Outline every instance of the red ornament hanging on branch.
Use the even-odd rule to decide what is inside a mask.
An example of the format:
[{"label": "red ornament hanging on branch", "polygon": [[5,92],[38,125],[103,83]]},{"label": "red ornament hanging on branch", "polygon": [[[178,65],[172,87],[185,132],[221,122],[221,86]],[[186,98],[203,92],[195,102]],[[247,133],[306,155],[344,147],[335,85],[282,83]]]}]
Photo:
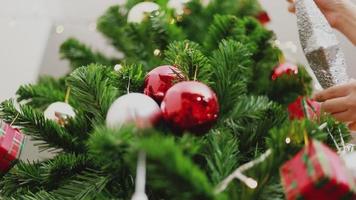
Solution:
[{"label": "red ornament hanging on branch", "polygon": [[272,80],[275,80],[280,77],[284,75],[294,75],[298,74],[298,66],[295,65],[290,63],[281,63],[283,64],[279,64],[273,71],[272,78]]},{"label": "red ornament hanging on branch", "polygon": [[183,131],[189,131],[198,135],[201,135],[205,133],[211,128],[218,118],[219,107],[218,100],[216,95],[209,87],[202,83],[195,81],[185,81],[176,84],[168,90],[165,97],[162,102],[161,107],[163,116],[166,121],[173,127],[176,132],[180,133]]},{"label": "red ornament hanging on branch", "polygon": [[334,200],[347,199],[351,200],[356,199],[356,187],[355,182],[351,174],[344,165],[337,154],[320,142],[314,140],[309,142],[302,151],[301,151],[291,160],[287,162],[281,167],[280,172],[287,200],[295,200],[299,199],[308,200]]},{"label": "red ornament hanging on branch", "polygon": [[174,83],[180,81],[184,79],[184,75],[182,73],[179,69],[173,66],[165,65],[167,66],[161,66],[154,69],[148,73],[145,79],[144,92],[144,93],[152,98],[157,102],[160,103],[163,99],[168,89],[172,87]]},{"label": "red ornament hanging on branch", "polygon": [[0,130],[0,173],[4,173],[11,169],[12,165],[13,167],[14,162],[16,162],[20,155],[24,142],[24,135],[18,130],[3,122],[0,122],[1,129]]},{"label": "red ornament hanging on branch", "polygon": [[256,17],[257,20],[263,25],[264,25],[268,24],[271,20],[267,12],[266,11],[262,11],[258,13]]},{"label": "red ornament hanging on branch", "polygon": [[320,103],[306,97],[298,97],[298,99],[294,102],[290,104],[289,103],[288,109],[290,120],[300,120],[305,118],[314,119],[320,116],[321,111],[321,107]]}]

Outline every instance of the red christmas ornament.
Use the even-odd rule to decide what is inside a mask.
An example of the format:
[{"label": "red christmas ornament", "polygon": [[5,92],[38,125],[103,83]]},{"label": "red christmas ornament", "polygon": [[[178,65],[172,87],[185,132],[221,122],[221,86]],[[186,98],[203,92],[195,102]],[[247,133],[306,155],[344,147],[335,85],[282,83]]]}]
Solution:
[{"label": "red christmas ornament", "polygon": [[347,199],[351,200],[356,199],[356,186],[351,174],[344,165],[337,154],[320,142],[313,140],[291,160],[287,162],[281,167],[280,172],[287,200],[295,200],[299,199],[308,200],[334,200]]},{"label": "red christmas ornament", "polygon": [[24,135],[17,129],[13,128],[9,125],[3,122],[0,122],[1,124],[0,137],[0,172],[4,173],[8,171],[16,160],[19,158],[23,146],[24,140]]},{"label": "red christmas ornament", "polygon": [[182,79],[184,77],[180,70],[175,67],[166,65],[168,66],[161,66],[154,69],[148,73],[145,79],[144,91],[144,95],[145,94],[149,96],[159,103],[162,101],[168,89],[172,87],[175,81]]},{"label": "red christmas ornament", "polygon": [[256,17],[261,24],[265,25],[271,21],[271,20],[267,12],[265,11],[261,11]]},{"label": "red christmas ornament", "polygon": [[209,87],[202,83],[194,81],[184,81],[176,84],[168,90],[165,97],[162,102],[161,107],[163,114],[164,119],[178,132],[181,132],[186,130],[196,134],[201,135],[207,132],[213,125],[216,121],[218,117],[219,107],[218,100],[216,95]]},{"label": "red christmas ornament", "polygon": [[282,64],[281,64],[274,69],[272,76],[272,80],[275,80],[285,74],[288,75],[298,74],[298,66],[297,66],[293,64],[288,63],[284,63]]},{"label": "red christmas ornament", "polygon": [[303,97],[298,97],[298,98],[295,102],[291,103],[288,107],[288,109],[290,120],[299,120],[308,117],[311,119],[315,119],[316,117],[320,116],[321,108],[321,104],[311,99]]}]

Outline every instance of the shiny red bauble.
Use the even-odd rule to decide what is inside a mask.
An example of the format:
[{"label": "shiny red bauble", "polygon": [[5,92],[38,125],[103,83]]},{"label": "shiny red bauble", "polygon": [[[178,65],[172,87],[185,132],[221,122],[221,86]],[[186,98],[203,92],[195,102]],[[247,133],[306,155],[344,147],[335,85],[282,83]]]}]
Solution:
[{"label": "shiny red bauble", "polygon": [[320,103],[308,98],[304,97],[299,97],[295,102],[291,103],[288,107],[289,116],[291,120],[300,120],[309,117],[309,119],[314,119],[320,116],[321,108],[321,107]]},{"label": "shiny red bauble", "polygon": [[148,73],[145,79],[144,89],[144,93],[152,98],[157,102],[160,103],[163,99],[168,89],[172,87],[174,83],[182,79],[183,79],[183,75],[180,70],[173,66],[165,65],[167,66],[161,66],[154,69]]},{"label": "shiny red bauble", "polygon": [[272,80],[275,80],[283,75],[293,75],[298,74],[298,66],[297,66],[293,64],[288,63],[284,63],[282,64],[281,64],[274,69],[272,76]]},{"label": "shiny red bauble", "polygon": [[184,131],[188,131],[195,134],[202,135],[208,131],[214,124],[218,120],[219,107],[218,100],[216,95],[209,87],[202,83],[194,81],[185,81],[176,84],[168,90],[165,97],[162,102],[161,107],[163,117],[170,125],[176,133],[181,133]]},{"label": "shiny red bauble", "polygon": [[256,17],[259,22],[264,25],[268,24],[271,20],[267,12],[265,11],[261,11]]}]

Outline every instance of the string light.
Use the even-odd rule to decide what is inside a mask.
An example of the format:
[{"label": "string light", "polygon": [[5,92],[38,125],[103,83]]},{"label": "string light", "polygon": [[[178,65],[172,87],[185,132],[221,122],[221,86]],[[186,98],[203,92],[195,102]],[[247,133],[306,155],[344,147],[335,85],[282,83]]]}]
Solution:
[{"label": "string light", "polygon": [[155,49],[154,52],[155,57],[156,56],[160,56],[161,54],[161,50],[159,49]]},{"label": "string light", "polygon": [[170,22],[170,24],[175,24],[176,20],[175,22],[175,19],[171,19]]},{"label": "string light", "polygon": [[246,181],[246,185],[252,189],[256,189],[258,185],[258,182],[255,180],[251,178],[248,178]]},{"label": "string light", "polygon": [[64,31],[64,26],[62,25],[58,25],[56,28],[56,33],[58,34],[62,34]]},{"label": "string light", "polygon": [[120,64],[116,64],[114,67],[115,72],[116,71],[120,71],[123,66]]},{"label": "string light", "polygon": [[289,144],[291,143],[291,138],[289,137],[287,137],[285,141],[288,145]]},{"label": "string light", "polygon": [[257,188],[258,184],[258,183],[255,179],[248,177],[247,177],[242,173],[250,169],[258,164],[263,162],[272,154],[272,150],[270,149],[268,150],[258,158],[243,165],[238,168],[221,182],[219,183],[214,192],[217,194],[222,192],[227,188],[230,183],[231,182],[236,178],[238,179],[245,184],[250,188],[253,189]]}]

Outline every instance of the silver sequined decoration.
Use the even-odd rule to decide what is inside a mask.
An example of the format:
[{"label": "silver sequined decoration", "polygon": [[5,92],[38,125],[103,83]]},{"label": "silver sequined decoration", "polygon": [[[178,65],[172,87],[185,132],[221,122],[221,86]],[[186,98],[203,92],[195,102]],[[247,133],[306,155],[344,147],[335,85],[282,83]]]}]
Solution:
[{"label": "silver sequined decoration", "polygon": [[347,83],[349,79],[347,73],[344,54],[340,48],[339,43],[330,25],[313,0],[296,0],[296,11],[300,40],[305,54],[310,66],[314,72],[322,87],[325,89],[335,85]]}]

